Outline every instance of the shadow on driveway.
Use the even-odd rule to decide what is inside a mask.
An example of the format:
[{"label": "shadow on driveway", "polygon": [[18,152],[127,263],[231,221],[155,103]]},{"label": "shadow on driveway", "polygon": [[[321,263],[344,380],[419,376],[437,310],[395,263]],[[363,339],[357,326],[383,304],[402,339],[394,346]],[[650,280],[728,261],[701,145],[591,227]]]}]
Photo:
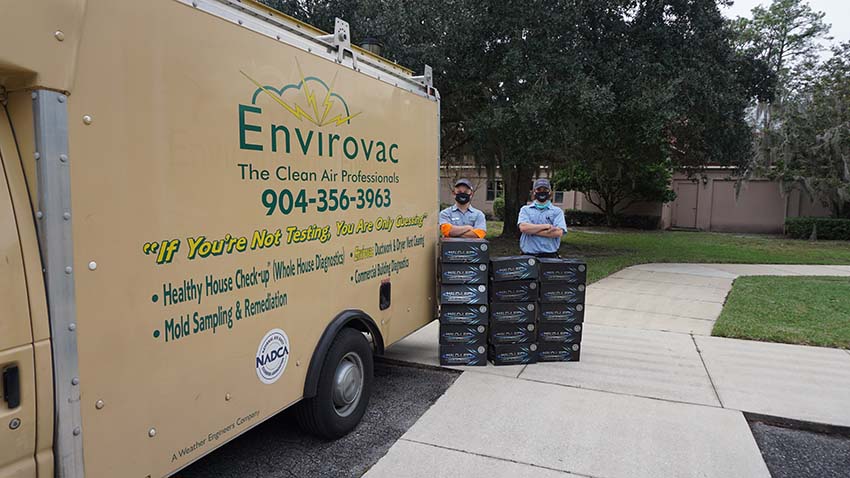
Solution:
[{"label": "shadow on driveway", "polygon": [[389,449],[445,391],[458,378],[459,372],[394,365],[375,360],[373,395],[365,416],[356,430],[342,439],[332,442],[325,442],[303,432],[299,429],[292,413],[285,411],[234,440],[174,476],[183,478],[209,478],[247,477],[264,478],[320,476],[347,477],[359,477],[384,455]]}]

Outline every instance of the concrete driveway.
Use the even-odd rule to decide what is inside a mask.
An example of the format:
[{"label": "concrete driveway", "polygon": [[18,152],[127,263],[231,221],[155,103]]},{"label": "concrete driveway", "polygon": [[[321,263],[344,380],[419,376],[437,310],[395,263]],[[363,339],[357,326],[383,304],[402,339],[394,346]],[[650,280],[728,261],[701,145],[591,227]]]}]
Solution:
[{"label": "concrete driveway", "polygon": [[[743,275],[813,275],[850,276],[850,266],[646,264],[626,269],[589,286],[581,362],[502,367],[470,367],[428,411],[402,437],[366,476],[487,476],[686,477],[770,476],[742,411],[850,428],[850,352],[844,350],[765,343],[709,337],[734,278]],[[388,358],[437,366],[437,326],[435,322],[387,350]]]}]

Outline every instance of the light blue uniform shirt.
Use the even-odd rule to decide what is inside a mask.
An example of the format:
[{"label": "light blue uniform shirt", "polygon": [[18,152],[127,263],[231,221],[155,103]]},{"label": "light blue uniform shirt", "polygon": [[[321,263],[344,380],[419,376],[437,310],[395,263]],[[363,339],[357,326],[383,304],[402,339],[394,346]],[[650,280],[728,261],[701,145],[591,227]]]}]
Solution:
[{"label": "light blue uniform shirt", "polygon": [[[531,205],[523,206],[519,212],[517,224],[523,223],[530,224],[549,224],[561,228],[566,235],[567,229],[563,210],[553,206],[550,201],[546,207],[541,209]],[[520,239],[520,248],[523,253],[533,254],[542,253],[550,253],[557,252],[560,246],[561,238],[551,238],[522,233]]]},{"label": "light blue uniform shirt", "polygon": [[486,219],[483,213],[479,210],[475,209],[470,205],[465,212],[458,208],[457,203],[439,212],[439,224],[450,224],[453,226],[471,226],[475,229],[480,229],[486,231]]}]

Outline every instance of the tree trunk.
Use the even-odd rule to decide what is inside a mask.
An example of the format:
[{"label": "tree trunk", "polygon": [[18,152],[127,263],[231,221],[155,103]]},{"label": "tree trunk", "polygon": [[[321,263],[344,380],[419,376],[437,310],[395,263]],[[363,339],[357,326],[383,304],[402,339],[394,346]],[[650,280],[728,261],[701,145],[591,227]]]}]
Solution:
[{"label": "tree trunk", "polygon": [[518,215],[520,208],[526,204],[532,185],[533,174],[536,169],[530,165],[502,165],[500,169],[503,181],[505,195],[504,224],[502,237],[509,238],[518,238],[520,234],[517,224]]},{"label": "tree trunk", "polygon": [[606,200],[604,214],[605,212],[606,222],[607,226],[612,228],[615,227],[615,215],[614,208],[610,206]]}]

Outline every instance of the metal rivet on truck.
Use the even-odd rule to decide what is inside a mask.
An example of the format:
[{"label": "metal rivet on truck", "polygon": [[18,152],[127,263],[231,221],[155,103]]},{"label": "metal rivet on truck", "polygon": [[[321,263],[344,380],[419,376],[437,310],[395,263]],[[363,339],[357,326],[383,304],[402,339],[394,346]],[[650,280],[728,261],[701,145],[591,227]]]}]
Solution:
[{"label": "metal rivet on truck", "polygon": [[70,275],[71,274],[73,270],[71,266],[67,266],[65,269],[65,273]]},{"label": "metal rivet on truck", "polygon": [[226,401],[230,401],[232,397],[230,393],[226,393],[225,395],[225,399]]},{"label": "metal rivet on truck", "polygon": [[61,31],[57,30],[54,34],[55,39],[59,41],[64,41],[65,37],[65,34]]},{"label": "metal rivet on truck", "polygon": [[15,430],[19,428],[21,424],[21,420],[18,418],[14,418],[9,422],[9,427],[11,430]]},{"label": "metal rivet on truck", "polygon": [[43,214],[42,211],[37,211],[36,213],[36,217],[39,219],[41,219],[43,218]]},{"label": "metal rivet on truck", "polygon": [[34,158],[37,160],[41,159],[40,158],[40,154],[39,152],[35,152],[34,154]]},{"label": "metal rivet on truck", "polygon": [[64,162],[63,163],[67,162],[68,158],[69,157],[65,154],[60,154],[59,158],[60,162]]},{"label": "metal rivet on truck", "polygon": [[68,330],[71,331],[75,331],[76,329],[76,324],[74,323],[70,323],[68,326]]},{"label": "metal rivet on truck", "polygon": [[63,218],[66,220],[70,220],[71,216],[70,212],[65,211],[67,212],[63,213]]},{"label": "metal rivet on truck", "polygon": [[72,433],[73,433],[74,436],[79,436],[81,433],[81,431],[80,427],[75,427],[77,428],[74,428]]},{"label": "metal rivet on truck", "polygon": [[66,98],[64,95],[61,95],[57,97],[57,101],[60,103],[64,103]]},{"label": "metal rivet on truck", "polygon": [[83,119],[84,124],[89,125],[91,124],[93,120],[91,116],[89,115],[85,115],[84,114]]},{"label": "metal rivet on truck", "polygon": [[153,438],[154,437],[155,437],[157,432],[155,428],[150,428],[148,432],[149,437]]},{"label": "metal rivet on truck", "polygon": [[97,264],[95,261],[91,261],[88,265],[89,270],[93,271],[96,270],[97,266]]},{"label": "metal rivet on truck", "polygon": [[95,408],[99,410],[104,408],[104,401],[102,400],[97,400],[95,404]]},{"label": "metal rivet on truck", "polygon": [[78,377],[73,377],[75,378],[72,378],[71,382],[73,386],[79,385],[79,381],[80,382]]}]

